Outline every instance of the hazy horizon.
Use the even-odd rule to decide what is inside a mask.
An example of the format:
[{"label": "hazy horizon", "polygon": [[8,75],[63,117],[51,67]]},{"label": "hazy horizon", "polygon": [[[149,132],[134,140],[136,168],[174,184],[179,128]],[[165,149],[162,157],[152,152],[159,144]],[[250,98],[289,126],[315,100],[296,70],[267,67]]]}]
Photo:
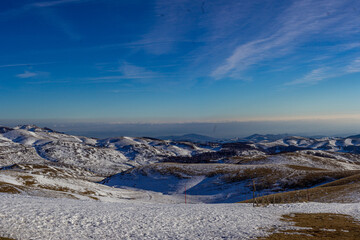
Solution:
[{"label": "hazy horizon", "polygon": [[337,121],[322,120],[282,121],[265,121],[231,122],[211,122],[167,123],[122,123],[100,122],[71,121],[27,120],[0,120],[0,126],[14,127],[18,125],[34,124],[40,127],[47,127],[54,130],[71,134],[90,137],[102,138],[122,136],[143,137],[157,137],[173,135],[198,134],[216,138],[223,138],[246,137],[255,134],[285,134],[307,136],[336,136],[343,137],[353,135],[360,134],[360,122],[356,120],[349,120]]}]

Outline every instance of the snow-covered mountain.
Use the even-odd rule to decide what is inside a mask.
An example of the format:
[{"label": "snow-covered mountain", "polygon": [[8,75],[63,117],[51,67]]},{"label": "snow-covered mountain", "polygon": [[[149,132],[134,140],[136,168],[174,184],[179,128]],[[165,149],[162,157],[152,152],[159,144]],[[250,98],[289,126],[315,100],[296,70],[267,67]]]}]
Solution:
[{"label": "snow-covered mountain", "polygon": [[[173,197],[172,202],[176,202],[177,196],[182,195],[186,185],[190,202],[234,202],[249,199],[252,195],[251,182],[255,180],[260,194],[268,194],[303,189],[358,174],[360,173],[360,138],[356,136],[343,138],[335,137],[312,138],[283,135],[254,135],[246,139],[220,142],[200,142],[165,140],[142,137],[121,137],[98,139],[71,135],[31,125],[26,125],[13,128],[0,127],[0,192],[11,192],[43,196],[56,196],[76,198],[107,199],[118,199],[123,194],[129,198],[143,199],[148,197],[161,199]],[[118,188],[130,190],[119,192]],[[138,190],[142,193],[135,194]]]},{"label": "snow-covered mountain", "polygon": [[100,175],[109,175],[117,173],[136,166],[160,161],[165,158],[179,156],[190,156],[196,154],[213,151],[211,147],[203,147],[195,143],[187,142],[176,142],[168,140],[161,140],[149,138],[119,137],[118,138],[98,139],[74,136],[54,131],[50,129],[29,125],[25,125],[12,128],[2,127],[0,130],[0,166],[6,166],[17,163],[30,163],[55,162],[59,164],[69,165],[83,168],[94,172]]},{"label": "snow-covered mountain", "polygon": [[348,137],[344,138],[338,137],[333,137],[311,138],[295,136],[289,136],[276,140],[269,140],[253,141],[257,146],[267,151],[274,153],[290,151],[302,149],[323,150],[335,152],[339,152],[360,153],[360,138],[356,137]]}]

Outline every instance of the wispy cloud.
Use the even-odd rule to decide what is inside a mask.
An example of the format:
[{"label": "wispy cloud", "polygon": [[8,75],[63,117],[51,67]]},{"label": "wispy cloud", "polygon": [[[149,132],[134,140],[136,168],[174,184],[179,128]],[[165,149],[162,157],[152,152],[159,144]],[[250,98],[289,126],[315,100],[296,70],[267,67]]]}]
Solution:
[{"label": "wispy cloud", "polygon": [[360,59],[356,59],[348,65],[345,69],[345,72],[348,73],[356,73],[360,72]]},{"label": "wispy cloud", "polygon": [[[260,36],[257,38],[242,44],[238,45],[224,61],[212,71],[211,76],[217,79],[228,77],[237,78],[242,72],[251,66],[266,60],[278,58],[290,53],[297,47],[308,40],[313,36],[321,32],[328,34],[339,32],[346,34],[354,30],[353,19],[347,16],[348,12],[336,12],[338,9],[343,9],[344,4],[348,4],[350,1],[340,1],[334,0],[328,1],[317,1],[304,0],[297,1],[286,10],[282,14],[275,23],[278,28],[264,36]],[[350,28],[344,28],[348,23],[352,23]],[[318,79],[318,76],[314,76],[314,79]],[[358,27],[360,27],[360,23],[357,23]],[[316,72],[312,74],[320,74]],[[333,14],[335,11],[337,14]]]},{"label": "wispy cloud", "polygon": [[296,85],[300,84],[313,85],[319,83],[319,82],[330,78],[335,77],[340,73],[336,74],[330,72],[330,68],[326,67],[321,67],[323,68],[318,68],[313,70],[309,73],[304,76],[304,77],[285,84],[286,85]]},{"label": "wispy cloud", "polygon": [[[184,71],[191,72],[192,76],[209,76],[213,79],[219,80],[224,78],[247,79],[246,71],[261,64],[268,64],[272,60],[278,60],[293,53],[297,53],[299,49],[309,42],[320,39],[332,39],[337,36],[353,34],[360,29],[360,18],[354,8],[359,4],[352,0],[303,0],[291,1],[275,6],[273,2],[263,1],[261,5],[253,1],[243,1],[231,0],[219,2],[215,1],[165,0],[157,0],[154,5],[155,23],[137,42],[132,42],[131,46],[143,48],[149,53],[159,55],[173,53],[181,48],[182,56],[189,64]],[[359,43],[350,41],[346,44],[331,51],[335,52],[346,51],[359,47]],[[330,60],[332,56],[330,52],[325,50],[316,53],[311,57],[321,59],[325,53]],[[318,46],[325,48],[330,46]],[[186,52],[187,48],[192,51]]]},{"label": "wispy cloud", "polygon": [[127,78],[138,78],[142,79],[142,78],[146,79],[159,77],[159,74],[149,70],[143,67],[138,66],[125,62],[119,67],[118,71],[122,73],[122,77],[123,76]]},{"label": "wispy cloud", "polygon": [[358,48],[360,48],[360,42],[350,42],[352,43],[347,43],[334,46],[337,47],[335,48],[345,51],[352,50]]},{"label": "wispy cloud", "polygon": [[54,1],[36,2],[23,5],[17,8],[15,8],[2,12],[0,12],[0,19],[8,18],[17,16],[26,12],[31,11],[37,8],[44,8],[53,7],[64,4],[73,3],[78,3],[86,1],[90,1],[88,0],[56,0]]},{"label": "wispy cloud", "polygon": [[124,80],[124,82],[127,80],[133,80],[140,83],[145,83],[150,82],[154,79],[157,79],[169,77],[156,72],[150,70],[144,67],[138,66],[127,62],[123,62],[117,67],[118,68],[105,70],[105,71],[109,72],[113,72],[119,73],[119,75],[103,76],[87,78],[85,79],[89,81],[104,82],[116,82],[120,80]]},{"label": "wispy cloud", "polygon": [[42,65],[52,64],[55,62],[45,62],[41,63],[26,63],[12,64],[8,64],[0,65],[0,68],[5,68],[20,67],[26,66],[29,67],[29,66]]},{"label": "wispy cloud", "polygon": [[49,1],[41,2],[32,3],[31,5],[35,7],[51,7],[64,4],[71,3],[79,2],[90,1],[88,0],[57,0],[53,1]]},{"label": "wispy cloud", "polygon": [[344,66],[342,67],[323,67],[317,68],[308,73],[303,77],[287,83],[284,84],[288,86],[295,85],[314,85],[319,83],[319,82],[327,80],[332,78],[339,77],[349,74],[356,73],[360,72],[360,60],[359,58],[351,61]]},{"label": "wispy cloud", "polygon": [[72,81],[66,80],[41,80],[39,81],[27,81],[26,84],[36,85],[49,84],[58,84],[62,83],[61,84],[69,83]]},{"label": "wispy cloud", "polygon": [[150,30],[142,36],[142,38],[132,44],[141,46],[150,53],[158,55],[165,54],[173,51],[177,44],[187,42],[189,43],[198,41],[195,39],[188,39],[185,35],[190,31],[196,27],[195,23],[202,11],[202,1],[180,0],[171,1],[165,0],[157,0],[153,6],[156,17],[155,23]]},{"label": "wispy cloud", "polygon": [[24,73],[18,74],[17,73],[16,77],[25,79],[28,78],[42,77],[47,76],[50,74],[46,72],[38,72],[24,71]]},{"label": "wispy cloud", "polygon": [[0,12],[0,20],[16,17],[27,12],[32,12],[36,9],[39,9],[35,13],[40,14],[48,20],[52,21],[55,25],[73,40],[80,40],[81,38],[80,34],[74,30],[71,24],[66,21],[55,12],[53,8],[54,7],[65,4],[86,2],[91,0],[56,0],[54,1],[37,2],[26,4],[18,8],[11,9],[4,12]]},{"label": "wispy cloud", "polygon": [[50,8],[43,8],[45,9],[40,9],[39,13],[48,21],[52,22],[54,25],[72,40],[76,40],[77,41],[82,39],[82,36],[78,33],[80,32],[76,31],[72,24],[68,21],[67,21],[57,13],[54,9]]},{"label": "wispy cloud", "polygon": [[19,78],[30,78],[38,76],[38,74],[34,72],[26,71],[23,73],[15,75]]}]

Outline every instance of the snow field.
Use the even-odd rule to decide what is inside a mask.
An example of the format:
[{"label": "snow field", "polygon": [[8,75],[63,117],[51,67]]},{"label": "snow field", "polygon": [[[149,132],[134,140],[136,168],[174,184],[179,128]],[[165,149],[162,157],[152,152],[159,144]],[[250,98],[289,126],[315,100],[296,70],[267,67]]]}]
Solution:
[{"label": "snow field", "polygon": [[251,239],[268,234],[267,230],[273,227],[277,228],[289,226],[288,224],[279,220],[281,215],[296,212],[326,212],[348,214],[360,220],[360,204],[330,204],[312,203],[290,204],[253,208],[251,204],[172,204],[144,203],[129,201],[114,203],[94,201],[83,201],[67,199],[59,199],[0,194],[0,236],[10,237],[18,239]]}]

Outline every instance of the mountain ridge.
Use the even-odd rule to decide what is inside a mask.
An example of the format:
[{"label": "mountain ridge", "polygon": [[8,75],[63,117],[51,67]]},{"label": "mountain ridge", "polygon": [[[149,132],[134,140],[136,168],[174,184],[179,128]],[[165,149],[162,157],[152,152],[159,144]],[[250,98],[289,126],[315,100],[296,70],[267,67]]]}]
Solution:
[{"label": "mountain ridge", "polygon": [[[202,142],[163,140],[154,138],[124,136],[100,139],[71,135],[32,125],[25,125],[12,128],[0,127],[0,191],[9,191],[18,193],[80,198],[93,198],[114,201],[120,197],[122,191],[112,192],[110,187],[131,189],[131,195],[143,199],[149,196],[174,201],[184,193],[184,184],[188,187],[189,196],[192,202],[234,202],[251,198],[252,192],[249,184],[253,179],[256,183],[259,193],[264,194],[305,189],[357,174],[360,170],[360,139],[335,137],[310,138],[285,134],[273,135],[252,135],[246,140],[235,139],[226,141]],[[92,179],[97,179],[97,183],[87,183],[83,176]],[[90,185],[97,189],[94,193],[89,189]]]}]

